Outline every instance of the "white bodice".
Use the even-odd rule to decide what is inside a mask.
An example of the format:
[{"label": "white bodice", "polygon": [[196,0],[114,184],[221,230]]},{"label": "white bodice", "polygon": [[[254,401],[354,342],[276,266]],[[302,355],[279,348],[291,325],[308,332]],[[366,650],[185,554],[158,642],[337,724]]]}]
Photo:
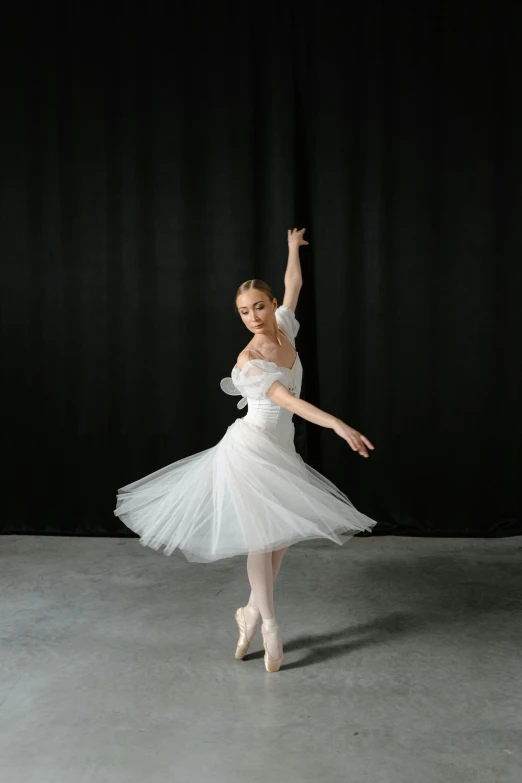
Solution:
[{"label": "white bodice", "polygon": [[[293,433],[292,413],[278,405],[267,397],[267,392],[275,381],[279,381],[297,397],[300,397],[303,371],[299,355],[297,354],[292,368],[282,367],[272,362],[254,359],[245,363],[241,370],[235,365],[229,378],[221,379],[221,389],[230,395],[242,395],[237,407],[241,409],[248,404],[248,410],[245,420],[270,432],[279,437]],[[279,328],[295,347],[295,337],[299,329],[299,324],[293,311],[289,307],[281,306],[274,311]]]}]

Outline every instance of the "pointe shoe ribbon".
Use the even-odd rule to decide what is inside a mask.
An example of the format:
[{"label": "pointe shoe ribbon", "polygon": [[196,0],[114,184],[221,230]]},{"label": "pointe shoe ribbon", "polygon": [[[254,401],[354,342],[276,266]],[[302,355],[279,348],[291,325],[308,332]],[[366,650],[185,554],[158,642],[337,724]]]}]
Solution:
[{"label": "pointe shoe ribbon", "polygon": [[267,642],[264,625],[262,625],[261,628],[262,635],[265,652],[264,660],[266,671],[272,673],[278,671],[281,665],[284,655],[284,654],[277,658],[272,656],[268,651]]},{"label": "pointe shoe ribbon", "polygon": [[250,640],[247,634],[247,625],[244,614],[243,607],[241,607],[236,610],[235,617],[239,632],[239,638],[235,654],[235,659],[241,659],[244,657],[248,650],[257,630],[257,626],[259,621],[259,617],[256,621],[255,624],[250,626],[253,630]]}]

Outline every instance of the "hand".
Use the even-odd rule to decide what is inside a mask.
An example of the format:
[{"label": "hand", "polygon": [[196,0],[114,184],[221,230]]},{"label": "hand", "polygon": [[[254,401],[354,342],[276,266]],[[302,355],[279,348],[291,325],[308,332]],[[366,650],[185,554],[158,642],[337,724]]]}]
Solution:
[{"label": "hand", "polygon": [[289,246],[295,245],[298,247],[304,245],[308,245],[309,243],[308,241],[304,240],[303,236],[306,230],[305,228],[298,230],[296,227],[292,230],[288,230],[288,242]]},{"label": "hand", "polygon": [[366,446],[372,450],[375,448],[371,442],[363,435],[342,421],[337,419],[332,429],[349,444],[353,451],[357,452],[362,456],[367,458],[369,455]]}]

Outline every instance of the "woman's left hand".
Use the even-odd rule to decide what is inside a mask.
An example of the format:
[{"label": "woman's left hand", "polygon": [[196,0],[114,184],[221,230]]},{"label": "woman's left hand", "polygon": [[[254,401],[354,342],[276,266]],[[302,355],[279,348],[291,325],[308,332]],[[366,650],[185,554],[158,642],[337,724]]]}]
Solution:
[{"label": "woman's left hand", "polygon": [[353,451],[357,452],[362,456],[366,458],[369,456],[367,448],[374,450],[375,448],[368,438],[339,419],[335,419],[332,428],[336,434],[342,438],[349,444]]},{"label": "woman's left hand", "polygon": [[309,243],[308,241],[304,240],[303,236],[306,230],[305,228],[298,230],[296,227],[292,230],[288,230],[288,242],[289,246],[295,245],[298,247],[304,245],[308,245]]}]

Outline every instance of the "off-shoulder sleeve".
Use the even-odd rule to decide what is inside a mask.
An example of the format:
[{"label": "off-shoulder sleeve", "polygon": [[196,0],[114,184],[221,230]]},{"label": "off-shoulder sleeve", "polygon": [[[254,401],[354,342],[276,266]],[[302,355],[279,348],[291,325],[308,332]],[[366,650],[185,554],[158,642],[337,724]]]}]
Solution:
[{"label": "off-shoulder sleeve", "polygon": [[[273,383],[278,381],[286,385],[287,375],[284,368],[280,368],[274,363],[257,359],[246,362],[241,369],[235,366],[229,379],[223,379],[221,383],[222,390],[229,394],[238,394],[247,399],[259,399],[265,397]],[[246,401],[241,400],[238,404],[239,408],[243,407]]]},{"label": "off-shoulder sleeve", "polygon": [[300,325],[296,318],[293,310],[281,304],[275,311],[275,315],[279,328],[283,331],[294,347],[295,347],[295,338],[299,330]]}]

